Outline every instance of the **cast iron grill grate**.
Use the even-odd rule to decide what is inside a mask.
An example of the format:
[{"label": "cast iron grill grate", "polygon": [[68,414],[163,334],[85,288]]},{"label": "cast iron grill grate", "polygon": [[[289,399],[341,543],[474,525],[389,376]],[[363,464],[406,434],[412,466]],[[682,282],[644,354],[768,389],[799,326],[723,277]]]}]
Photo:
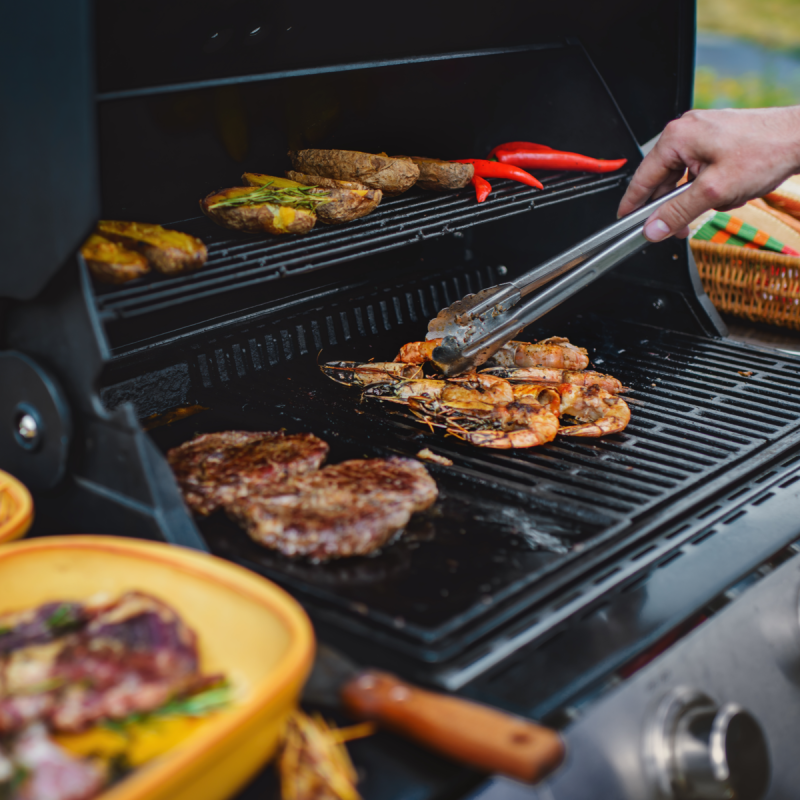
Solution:
[{"label": "cast iron grill grate", "polygon": [[[800,398],[792,393],[800,384],[800,359],[730,343],[587,316],[552,330],[527,330],[532,338],[559,333],[588,348],[596,368],[615,375],[631,387],[632,423],[625,432],[598,440],[563,439],[528,451],[484,451],[432,432],[398,408],[373,401],[360,403],[358,391],[332,383],[317,370],[316,360],[391,358],[401,343],[415,339],[434,310],[497,280],[496,271],[484,268],[379,290],[290,316],[242,326],[192,344],[190,362],[193,384],[203,388],[199,399],[220,414],[207,425],[247,425],[264,426],[269,416],[294,429],[311,430],[346,449],[331,460],[359,455],[396,453],[412,456],[425,446],[453,460],[453,467],[433,469],[444,491],[443,516],[422,523],[436,533],[428,540],[401,540],[380,556],[351,565],[297,566],[256,547],[222,520],[203,526],[213,551],[266,574],[306,599],[311,609],[343,629],[367,631],[370,638],[425,660],[446,661],[499,635],[505,624],[548,604],[579,604],[583,585],[615,580],[616,563],[635,557],[637,566],[648,567],[653,537],[717,493],[727,492],[773,453],[784,454],[800,440]],[[172,444],[187,436],[173,429]],[[409,583],[411,574],[426,577]]]},{"label": "cast iron grill grate", "polygon": [[496,181],[492,193],[484,204],[476,204],[472,187],[453,193],[436,193],[414,190],[399,197],[385,199],[377,210],[367,217],[342,226],[318,226],[305,236],[263,237],[233,233],[219,227],[204,217],[173,223],[174,227],[201,238],[209,248],[209,260],[200,272],[174,278],[150,277],[122,287],[96,286],[96,304],[102,321],[136,317],[286,277],[300,275],[375,254],[446,235],[463,236],[462,231],[474,225],[497,220],[540,207],[615,188],[628,174],[592,175],[561,173],[543,177],[545,189],[541,191],[510,181]]}]

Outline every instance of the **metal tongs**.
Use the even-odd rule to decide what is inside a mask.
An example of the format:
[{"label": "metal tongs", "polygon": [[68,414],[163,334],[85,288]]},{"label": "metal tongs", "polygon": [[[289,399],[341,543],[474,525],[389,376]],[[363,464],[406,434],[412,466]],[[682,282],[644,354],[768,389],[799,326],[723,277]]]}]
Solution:
[{"label": "metal tongs", "polygon": [[[656,209],[689,188],[687,183],[621,219],[511,282],[498,285],[467,296],[441,311],[429,324],[427,338],[444,340],[433,351],[433,360],[448,377],[480,366],[505,344],[515,338],[521,330],[550,311],[608,271],[649,244],[643,233],[644,223]],[[525,303],[518,305],[522,298],[542,287],[541,291]]]}]

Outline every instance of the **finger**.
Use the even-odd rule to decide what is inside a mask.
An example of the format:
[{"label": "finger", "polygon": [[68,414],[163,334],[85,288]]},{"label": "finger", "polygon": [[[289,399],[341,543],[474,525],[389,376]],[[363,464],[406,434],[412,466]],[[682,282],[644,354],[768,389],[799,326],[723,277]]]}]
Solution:
[{"label": "finger", "polygon": [[685,171],[686,170],[676,170],[669,174],[667,179],[658,186],[653,192],[651,198],[651,202],[659,199],[675,189]]},{"label": "finger", "polygon": [[710,171],[704,171],[702,175],[695,181],[690,188],[672,200],[666,203],[653,213],[646,223],[644,229],[644,236],[652,242],[661,241],[684,230],[691,222],[705,212],[714,207],[719,200],[719,194],[711,188],[714,175],[707,177]]},{"label": "finger", "polygon": [[672,180],[672,188],[684,171],[686,167],[674,151],[662,145],[661,139],[656,146],[645,158],[637,169],[619,206],[618,215],[624,216],[645,204],[651,197],[656,189]]}]

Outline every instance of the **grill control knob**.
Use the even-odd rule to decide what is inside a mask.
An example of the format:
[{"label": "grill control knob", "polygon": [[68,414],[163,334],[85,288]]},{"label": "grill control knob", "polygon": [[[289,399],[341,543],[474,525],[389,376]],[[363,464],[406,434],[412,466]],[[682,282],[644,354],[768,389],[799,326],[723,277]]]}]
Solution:
[{"label": "grill control knob", "polygon": [[770,770],[766,739],[760,726],[752,715],[735,704],[728,704],[718,707],[707,695],[688,689],[679,689],[664,698],[646,735],[646,762],[663,798],[679,800],[760,800],[767,790]]}]

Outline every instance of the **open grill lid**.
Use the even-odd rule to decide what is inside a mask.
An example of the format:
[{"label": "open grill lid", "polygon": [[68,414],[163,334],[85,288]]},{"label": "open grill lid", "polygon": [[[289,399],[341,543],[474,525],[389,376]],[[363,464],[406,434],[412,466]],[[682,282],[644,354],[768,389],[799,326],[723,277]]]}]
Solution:
[{"label": "open grill lid", "polygon": [[[121,2],[94,8],[84,0],[71,0],[38,7],[16,4],[7,28],[16,32],[0,56],[7,73],[19,76],[0,89],[6,123],[0,136],[3,159],[0,170],[4,194],[4,260],[13,267],[0,271],[0,298],[32,298],[76,250],[103,207],[126,219],[124,207],[108,206],[109,177],[106,171],[102,202],[97,180],[102,152],[119,154],[103,129],[98,144],[95,133],[97,111],[134,97],[175,95],[176,90],[206,89],[223,115],[232,110],[230,99],[240,87],[288,75],[323,75],[354,65],[368,69],[413,58],[449,61],[450,55],[489,49],[501,51],[576,37],[594,60],[640,142],[650,138],[690,104],[694,48],[694,3],[688,0],[639,3],[634,0],[616,0],[602,5],[586,0],[561,7],[521,2],[504,6],[502,13],[488,13],[485,5],[407,3],[392,26],[365,0],[350,4],[346,12],[321,2],[304,3],[301,14],[249,0],[223,6],[179,0],[155,3]],[[535,74],[510,71],[485,94],[473,93],[470,103],[487,118],[516,113],[518,104],[530,103],[538,84],[558,80],[557,71]],[[149,186],[154,203],[169,180],[167,162],[156,186]],[[563,88],[577,107],[583,102],[582,89],[573,82]],[[308,107],[325,110],[325,90],[306,97]],[[464,105],[450,108],[452,128],[463,128]],[[185,213],[163,215],[153,204],[144,211],[163,221],[182,218]],[[437,126],[408,109],[407,117],[423,130]],[[506,90],[506,108],[492,106],[492,93]],[[147,128],[133,121],[132,137],[150,137]],[[215,179],[207,163],[197,167],[209,186]],[[595,121],[586,117],[584,124],[593,129]],[[159,148],[151,139],[150,152]]]}]

